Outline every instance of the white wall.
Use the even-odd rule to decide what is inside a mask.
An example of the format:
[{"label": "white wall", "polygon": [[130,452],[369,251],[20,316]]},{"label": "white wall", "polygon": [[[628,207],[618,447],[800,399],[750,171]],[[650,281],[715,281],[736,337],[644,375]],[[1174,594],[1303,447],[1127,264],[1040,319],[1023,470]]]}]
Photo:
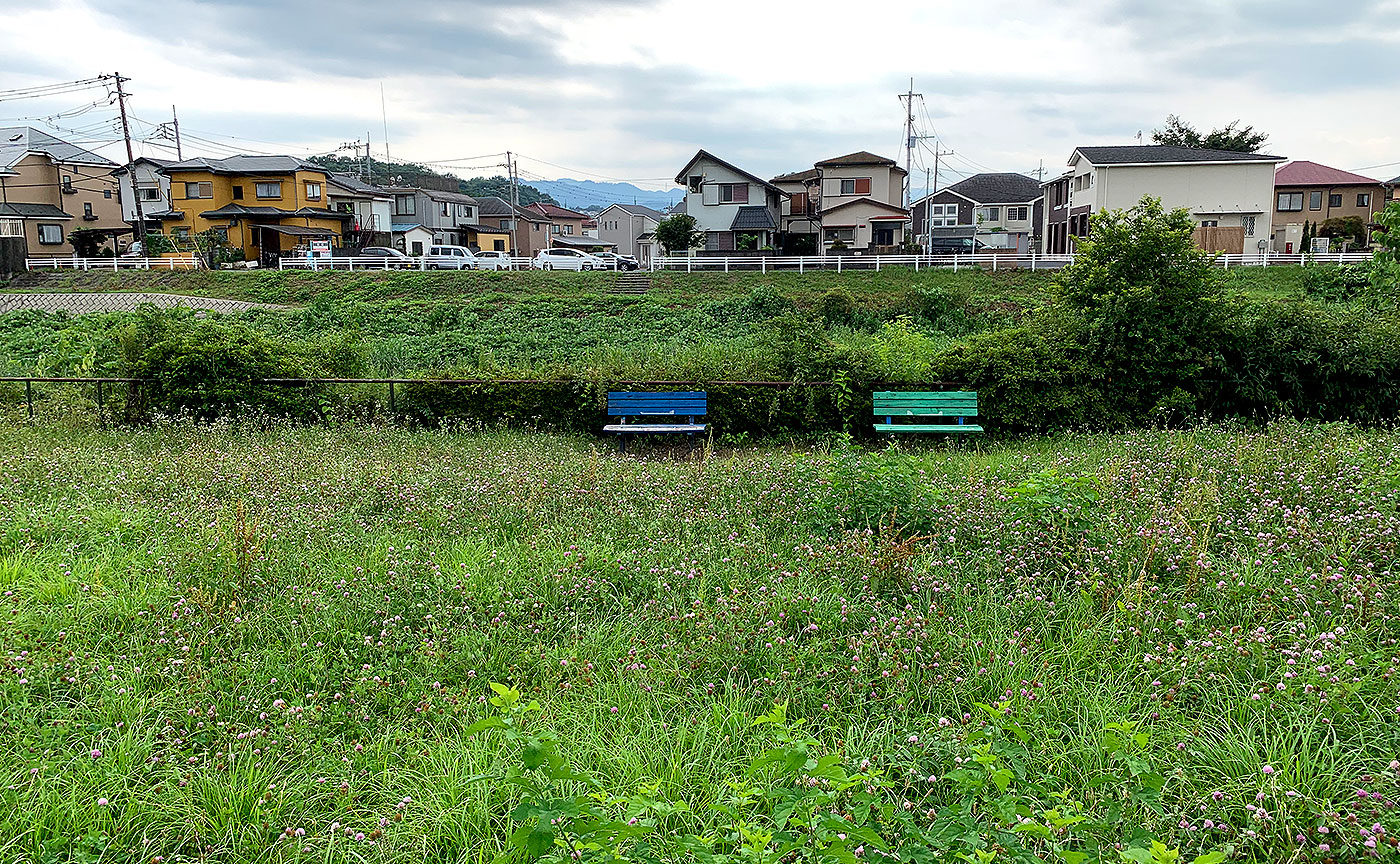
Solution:
[{"label": "white wall", "polygon": [[[143,214],[147,215],[169,210],[171,205],[170,178],[163,174],[157,173],[154,167],[146,163],[138,163],[135,168],[137,187],[157,187],[160,191],[160,199],[155,201],[143,200],[142,205]],[[134,222],[136,218],[130,178],[127,174],[118,175],[118,193],[124,221]]]},{"label": "white wall", "polygon": [[[717,163],[702,160],[690,169],[684,181],[688,185],[689,176],[703,175],[705,179],[701,192],[687,192],[685,211],[695,219],[699,230],[710,232],[728,232],[740,207],[749,206],[766,206],[768,193],[766,187]],[[705,188],[729,183],[745,183],[749,185],[748,202],[741,204],[706,204]],[[778,224],[779,214],[775,211],[770,211],[774,217],[774,223]]]},{"label": "white wall", "polygon": [[[621,207],[614,205],[606,209],[596,217],[599,225],[596,235],[598,239],[616,244],[615,251],[619,254],[636,256],[641,252],[636,238],[642,234],[655,231],[658,221],[648,216],[632,214]],[[617,222],[617,228],[610,227],[613,222]]]},{"label": "white wall", "polygon": [[1133,207],[1145,194],[1160,198],[1165,209],[1185,208],[1196,214],[1271,214],[1275,167],[1273,163],[1255,163],[1233,164],[1204,164],[1139,166],[1102,166],[1097,169],[1094,193],[1094,210]]},{"label": "white wall", "polygon": [[[825,210],[859,198],[866,197],[903,208],[903,177],[888,166],[874,165],[823,167],[822,205]],[[871,191],[869,195],[840,195],[841,179],[871,178]]]}]

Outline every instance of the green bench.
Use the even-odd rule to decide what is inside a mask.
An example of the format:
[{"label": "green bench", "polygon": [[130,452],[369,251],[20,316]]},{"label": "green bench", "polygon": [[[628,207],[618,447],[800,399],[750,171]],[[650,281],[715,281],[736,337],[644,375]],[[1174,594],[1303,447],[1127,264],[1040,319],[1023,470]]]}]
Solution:
[{"label": "green bench", "polygon": [[874,423],[875,431],[885,433],[923,433],[976,434],[984,431],[981,426],[966,422],[966,418],[978,416],[977,393],[960,391],[936,392],[898,392],[884,391],[873,393],[873,413],[878,418],[883,417],[884,423]]}]

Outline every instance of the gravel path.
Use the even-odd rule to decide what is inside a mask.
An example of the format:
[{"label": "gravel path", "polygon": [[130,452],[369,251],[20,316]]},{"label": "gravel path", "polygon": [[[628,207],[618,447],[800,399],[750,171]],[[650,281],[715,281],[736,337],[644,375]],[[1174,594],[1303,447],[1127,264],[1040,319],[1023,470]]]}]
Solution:
[{"label": "gravel path", "polygon": [[139,305],[150,304],[162,308],[181,307],[230,313],[259,309],[281,309],[281,306],[232,300],[171,294],[102,292],[104,293],[36,293],[0,294],[0,314],[24,310],[39,310],[47,312],[64,311],[75,314],[124,311],[134,311]]}]

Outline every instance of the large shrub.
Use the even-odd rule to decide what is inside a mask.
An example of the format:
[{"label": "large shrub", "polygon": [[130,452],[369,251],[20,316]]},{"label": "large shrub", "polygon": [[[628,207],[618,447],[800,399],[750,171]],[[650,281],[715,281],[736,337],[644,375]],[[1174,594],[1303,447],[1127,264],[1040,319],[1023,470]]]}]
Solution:
[{"label": "large shrub", "polygon": [[1105,378],[1100,384],[1111,402],[1127,417],[1145,418],[1181,407],[1182,395],[1191,391],[1197,379],[1217,365],[1214,347],[1219,327],[1220,281],[1208,255],[1196,247],[1192,238],[1195,224],[1187,210],[1164,211],[1158,199],[1147,197],[1128,210],[1106,210],[1093,217],[1090,237],[1080,243],[1074,263],[1060,271],[1056,286],[1067,304],[1083,316],[1087,326],[1083,333],[1089,361]]}]

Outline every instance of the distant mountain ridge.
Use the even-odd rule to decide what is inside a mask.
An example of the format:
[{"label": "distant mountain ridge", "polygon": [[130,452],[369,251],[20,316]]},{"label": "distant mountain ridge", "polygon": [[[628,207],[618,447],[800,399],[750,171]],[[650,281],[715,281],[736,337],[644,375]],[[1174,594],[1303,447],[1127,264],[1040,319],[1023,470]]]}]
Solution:
[{"label": "distant mountain ridge", "polygon": [[684,199],[684,190],[678,187],[668,190],[656,190],[644,189],[628,182],[605,182],[561,178],[556,180],[532,180],[531,185],[558,201],[561,205],[574,209],[601,209],[611,204],[637,204],[664,211],[673,203]]}]

